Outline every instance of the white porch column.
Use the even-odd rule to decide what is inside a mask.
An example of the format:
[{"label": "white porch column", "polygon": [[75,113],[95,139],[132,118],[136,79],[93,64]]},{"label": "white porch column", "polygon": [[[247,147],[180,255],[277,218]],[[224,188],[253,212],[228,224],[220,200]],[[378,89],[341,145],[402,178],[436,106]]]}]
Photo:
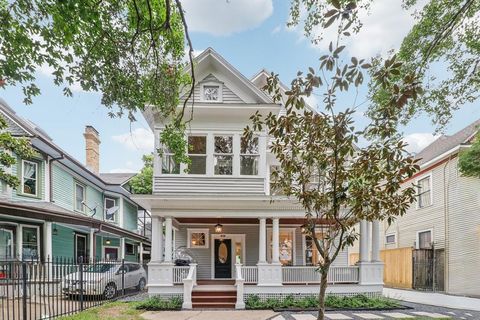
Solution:
[{"label": "white porch column", "polygon": [[163,259],[163,221],[162,217],[156,216],[152,216],[152,230],[151,253],[151,262],[161,262]]},{"label": "white porch column", "polygon": [[266,218],[260,218],[259,221],[259,259],[258,263],[266,263]]},{"label": "white porch column", "polygon": [[366,238],[367,246],[366,261],[371,261],[370,255],[371,251],[371,235],[372,223],[369,221],[367,221],[367,225]]},{"label": "white porch column", "polygon": [[279,256],[279,218],[273,218],[272,221],[272,264],[276,264],[280,263]]},{"label": "white porch column", "polygon": [[143,261],[143,242],[140,242],[139,247],[139,263],[141,263],[142,265]]},{"label": "white porch column", "polygon": [[360,220],[360,246],[359,251],[360,249],[359,256],[359,262],[364,262],[368,261],[368,245],[367,226],[367,222],[366,220],[362,220],[361,222]]},{"label": "white porch column", "polygon": [[376,220],[372,222],[372,248],[371,261],[373,262],[377,262],[381,261],[380,258],[380,221]]},{"label": "white porch column", "polygon": [[44,243],[45,261],[50,261],[51,263],[53,258],[52,233],[52,222],[46,221],[43,226]]},{"label": "white porch column", "polygon": [[89,241],[89,260],[93,263],[95,256],[95,229],[91,228],[90,230]]},{"label": "white porch column", "polygon": [[123,238],[120,238],[120,259],[125,259],[125,238],[121,237]]},{"label": "white porch column", "polygon": [[173,254],[172,247],[172,234],[173,232],[172,217],[166,217],[165,220],[165,255],[164,262],[167,263],[172,263],[172,252]]}]

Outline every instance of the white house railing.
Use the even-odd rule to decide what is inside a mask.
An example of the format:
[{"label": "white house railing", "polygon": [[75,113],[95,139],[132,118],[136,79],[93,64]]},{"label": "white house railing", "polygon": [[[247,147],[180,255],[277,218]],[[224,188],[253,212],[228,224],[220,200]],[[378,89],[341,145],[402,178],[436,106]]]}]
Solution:
[{"label": "white house railing", "polygon": [[173,280],[174,284],[179,284],[183,283],[183,279],[187,278],[189,271],[190,267],[188,266],[174,266],[173,269]]},{"label": "white house railing", "polygon": [[[300,283],[304,284],[315,283],[320,283],[320,273],[315,266],[289,266],[282,268],[282,277],[283,283]],[[355,266],[348,267],[331,267],[329,270],[327,281],[332,284],[339,283],[358,283],[359,277],[359,267]]]},{"label": "white house railing", "polygon": [[196,284],[196,270],[197,264],[193,263],[188,267],[188,270],[187,275],[182,281],[184,286],[183,287],[183,301],[182,308],[185,309],[192,309],[192,292],[193,288]]},{"label": "white house railing", "polygon": [[243,266],[241,267],[242,273],[242,275],[245,283],[257,283],[258,281],[258,267],[256,266]]}]

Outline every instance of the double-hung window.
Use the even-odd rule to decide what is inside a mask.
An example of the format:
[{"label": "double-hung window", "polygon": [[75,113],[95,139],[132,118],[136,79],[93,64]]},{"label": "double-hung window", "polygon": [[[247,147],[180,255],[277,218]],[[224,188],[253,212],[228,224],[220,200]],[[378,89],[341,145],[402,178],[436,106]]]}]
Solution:
[{"label": "double-hung window", "polygon": [[174,154],[168,148],[164,148],[161,156],[162,160],[162,173],[165,174],[179,174],[180,172],[180,163],[176,163],[174,160]]},{"label": "double-hung window", "polygon": [[114,222],[115,222],[115,216],[118,212],[118,208],[116,204],[116,199],[112,198],[105,198],[105,221]]},{"label": "double-hung window", "polygon": [[418,207],[421,208],[429,206],[432,204],[431,193],[431,176],[427,176],[427,177],[420,179],[417,184],[418,192]]},{"label": "double-hung window", "polygon": [[417,233],[417,248],[420,249],[428,249],[432,248],[432,232],[431,230],[427,230],[425,231],[421,231]]},{"label": "double-hung window", "polygon": [[22,164],[22,182],[21,180],[22,186],[22,193],[28,195],[37,196],[38,167],[38,163],[29,161],[23,159]]},{"label": "double-hung window", "polygon": [[207,157],[206,136],[188,136],[188,155],[190,160],[189,169],[189,174],[206,174],[206,161]]},{"label": "double-hung window", "polygon": [[253,137],[249,139],[242,137],[241,141],[240,160],[240,175],[258,175],[259,151],[258,137]]},{"label": "double-hung window", "polygon": [[39,242],[39,228],[35,226],[22,226],[22,256],[23,260],[34,260],[39,258],[40,249]]},{"label": "double-hung window", "polygon": [[233,171],[233,136],[214,136],[214,172],[217,175],[232,175]]},{"label": "double-hung window", "polygon": [[75,200],[74,207],[75,211],[84,212],[85,212],[85,207],[84,203],[86,195],[85,188],[85,186],[79,183],[75,183]]}]

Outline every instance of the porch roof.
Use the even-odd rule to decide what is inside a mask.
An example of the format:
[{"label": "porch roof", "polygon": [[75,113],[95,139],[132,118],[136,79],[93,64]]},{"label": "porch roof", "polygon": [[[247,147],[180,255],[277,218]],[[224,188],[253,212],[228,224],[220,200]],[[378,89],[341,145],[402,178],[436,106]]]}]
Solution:
[{"label": "porch roof", "polygon": [[97,229],[101,231],[143,242],[148,244],[149,240],[145,237],[114,225],[104,222],[94,218],[77,214],[52,203],[48,202],[20,201],[3,200],[0,204],[0,212],[11,217],[25,218],[69,224],[73,224],[77,226],[84,226]]}]

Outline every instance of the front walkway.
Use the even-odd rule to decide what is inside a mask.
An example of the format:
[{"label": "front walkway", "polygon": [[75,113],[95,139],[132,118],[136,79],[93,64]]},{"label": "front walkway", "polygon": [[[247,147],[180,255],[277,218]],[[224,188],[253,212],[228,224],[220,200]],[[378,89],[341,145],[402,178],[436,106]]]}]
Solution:
[{"label": "front walkway", "polygon": [[147,312],[141,315],[141,317],[147,320],[228,320],[265,320],[273,317],[277,314],[270,310],[241,311],[229,311],[193,310],[188,311],[171,311],[151,312]]},{"label": "front walkway", "polygon": [[416,303],[442,307],[466,310],[480,311],[480,299],[475,298],[471,298],[459,296],[454,296],[445,294],[428,292],[422,292],[411,290],[402,290],[398,289],[384,288],[383,291],[384,296],[394,299]]}]

